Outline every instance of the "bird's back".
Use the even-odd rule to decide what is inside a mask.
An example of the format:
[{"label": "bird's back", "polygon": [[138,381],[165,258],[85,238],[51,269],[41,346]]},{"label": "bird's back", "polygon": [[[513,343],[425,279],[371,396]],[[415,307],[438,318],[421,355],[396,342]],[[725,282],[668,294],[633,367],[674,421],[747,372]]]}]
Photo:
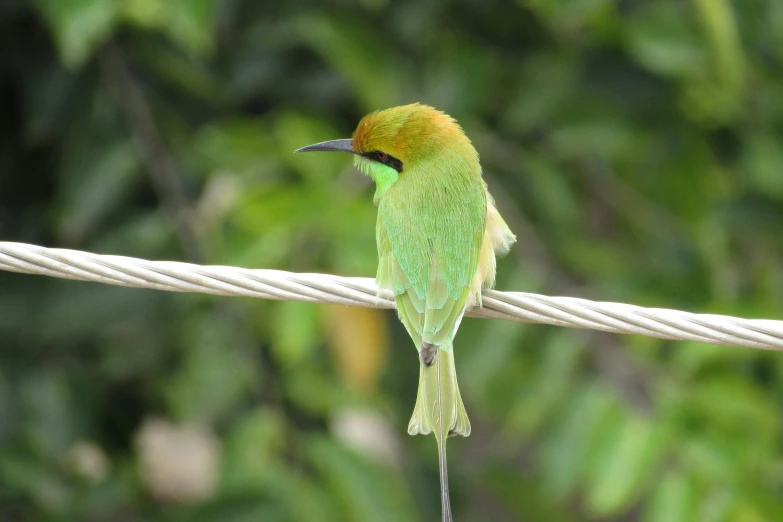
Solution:
[{"label": "bird's back", "polygon": [[385,195],[379,204],[377,231],[379,255],[378,284],[394,292],[402,320],[419,348],[422,341],[440,346],[451,339],[455,325],[460,317],[470,294],[472,283],[478,267],[487,215],[486,195],[477,165],[472,165],[467,161],[440,161],[436,158],[420,165],[418,171],[407,172]]}]

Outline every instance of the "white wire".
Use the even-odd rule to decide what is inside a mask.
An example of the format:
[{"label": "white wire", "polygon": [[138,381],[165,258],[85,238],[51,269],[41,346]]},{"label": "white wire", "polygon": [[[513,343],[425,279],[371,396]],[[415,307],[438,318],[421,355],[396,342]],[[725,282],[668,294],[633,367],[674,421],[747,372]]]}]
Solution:
[{"label": "white wire", "polygon": [[[265,299],[292,300],[390,309],[395,307],[390,293],[378,290],[373,279],[316,274],[304,274],[262,269],[258,270],[221,266],[203,266],[179,262],[151,261],[127,257],[95,254],[71,250],[46,248],[22,243],[0,242],[0,270],[159,290],[257,297]],[[745,346],[764,349],[783,350],[783,321],[739,318],[727,316],[691,313],[667,309],[645,308],[619,303],[599,302],[567,297],[554,297],[518,292],[502,292],[489,290],[483,293],[483,307],[472,309],[468,316],[547,324],[679,340],[690,340],[715,344]]]}]

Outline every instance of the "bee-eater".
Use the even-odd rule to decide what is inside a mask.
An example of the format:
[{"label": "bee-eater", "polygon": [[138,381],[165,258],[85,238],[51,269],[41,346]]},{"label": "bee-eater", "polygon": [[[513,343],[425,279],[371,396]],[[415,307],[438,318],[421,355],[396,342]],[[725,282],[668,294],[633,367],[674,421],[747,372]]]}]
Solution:
[{"label": "bee-eater", "polygon": [[374,180],[376,187],[374,201],[378,208],[376,235],[379,263],[376,278],[379,287],[393,291],[399,316],[419,352],[420,374],[417,400],[408,428],[410,435],[434,433],[438,445],[443,521],[451,521],[445,444],[447,436],[469,436],[471,428],[457,384],[452,342],[465,311],[481,303],[481,289],[493,286],[496,266],[495,253],[504,254],[516,239],[498,212],[484,182],[477,152],[456,121],[446,114],[426,105],[412,104],[371,113],[361,119],[351,139],[340,139],[307,146],[296,151],[341,151],[353,154],[355,165]]}]

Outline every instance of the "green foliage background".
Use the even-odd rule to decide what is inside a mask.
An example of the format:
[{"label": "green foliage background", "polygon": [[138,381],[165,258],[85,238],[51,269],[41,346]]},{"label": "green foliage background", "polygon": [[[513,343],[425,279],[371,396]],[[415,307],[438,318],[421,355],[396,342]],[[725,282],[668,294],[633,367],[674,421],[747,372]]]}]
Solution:
[{"label": "green foliage background", "polygon": [[[375,274],[374,213],[369,183],[341,155],[293,156],[294,147],[348,135],[364,112],[413,101],[433,104],[459,119],[479,151],[490,187],[519,242],[500,266],[499,288],[750,317],[783,318],[783,2],[711,0],[325,1],[257,2],[250,0],[5,0],[0,3],[0,239],[147,258],[368,276]],[[280,302],[174,294],[0,273],[0,520],[29,521],[395,521],[436,520],[439,514],[435,440],[405,434],[418,377],[416,352],[392,313]],[[783,520],[783,358],[778,353],[470,319],[457,337],[457,365],[475,434],[448,445],[456,520],[706,522]],[[162,424],[201,437],[217,460],[206,468],[205,490],[185,496],[161,491],[145,470],[145,458],[182,468],[199,455],[147,452],[142,433]]]}]

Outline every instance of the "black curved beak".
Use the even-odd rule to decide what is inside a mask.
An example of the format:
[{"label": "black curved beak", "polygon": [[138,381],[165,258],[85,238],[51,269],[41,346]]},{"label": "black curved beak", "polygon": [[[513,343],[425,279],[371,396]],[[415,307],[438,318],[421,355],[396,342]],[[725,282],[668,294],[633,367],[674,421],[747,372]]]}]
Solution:
[{"label": "black curved beak", "polygon": [[336,140],[332,140],[311,145],[300,148],[294,151],[295,153],[315,151],[334,151],[355,153],[353,148],[351,139],[338,139]]}]

